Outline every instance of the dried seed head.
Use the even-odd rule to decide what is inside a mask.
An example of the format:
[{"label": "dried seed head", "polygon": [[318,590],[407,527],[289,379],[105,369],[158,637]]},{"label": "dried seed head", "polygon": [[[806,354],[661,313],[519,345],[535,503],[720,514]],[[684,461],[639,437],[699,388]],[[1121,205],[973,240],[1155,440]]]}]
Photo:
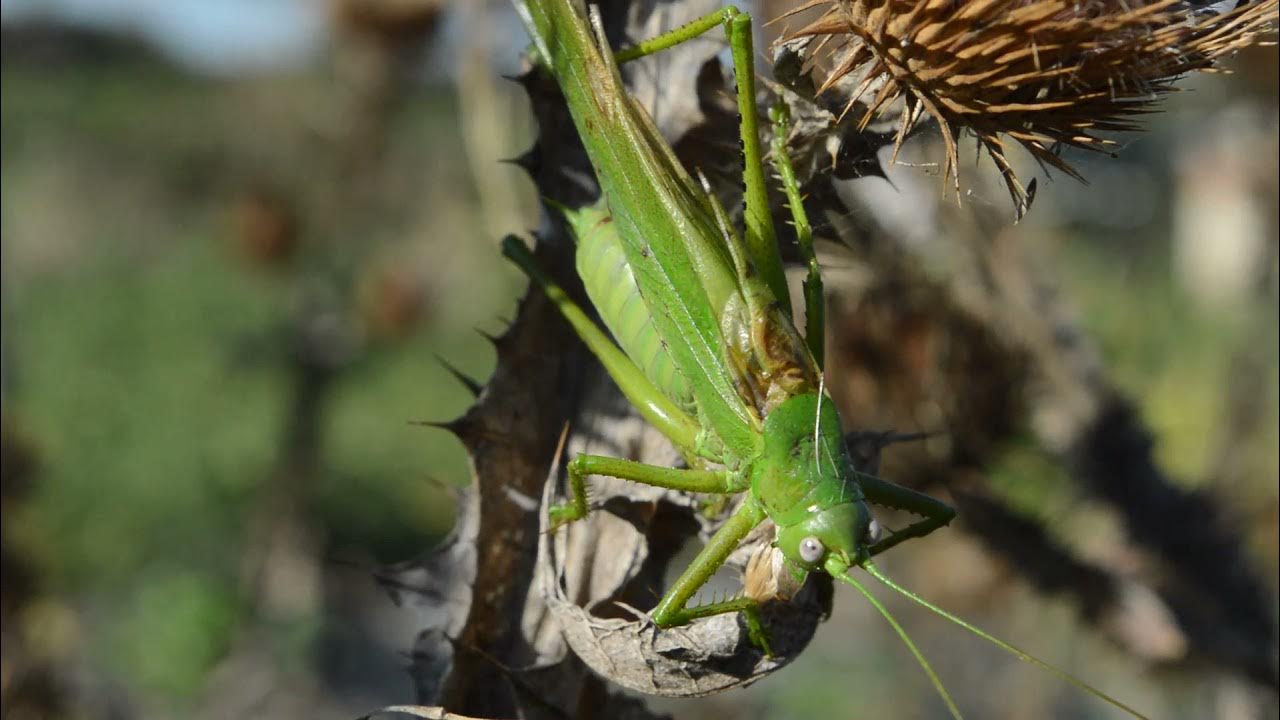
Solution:
[{"label": "dried seed head", "polygon": [[1147,112],[1178,76],[1195,70],[1213,70],[1216,60],[1249,45],[1260,44],[1276,32],[1277,0],[1205,2],[1186,0],[813,0],[783,16],[822,8],[824,14],[806,26],[785,36],[780,42],[809,41],[833,51],[834,66],[819,90],[823,92],[842,80],[857,82],[844,111],[862,99],[867,106],[862,125],[887,112],[899,112],[894,155],[924,112],[937,119],[947,151],[943,174],[959,188],[956,142],[960,130],[970,131],[995,161],[1021,216],[1028,197],[1006,158],[1002,135],[1022,145],[1038,160],[1079,179],[1080,175],[1056,154],[1062,144],[1102,151],[1114,142],[1097,136],[1098,131],[1136,130],[1135,117]]}]

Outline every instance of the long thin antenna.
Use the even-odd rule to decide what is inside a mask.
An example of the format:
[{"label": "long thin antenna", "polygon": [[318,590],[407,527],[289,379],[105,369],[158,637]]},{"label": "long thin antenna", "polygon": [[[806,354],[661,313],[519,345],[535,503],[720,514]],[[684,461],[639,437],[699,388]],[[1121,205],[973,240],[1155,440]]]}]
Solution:
[{"label": "long thin antenna", "polygon": [[815,421],[813,439],[815,454],[815,470],[819,475],[821,474],[820,463],[819,448],[824,447],[820,442],[820,423],[822,402],[825,395],[825,374],[820,372],[819,379],[819,388],[815,413]]},{"label": "long thin antenna", "polygon": [[902,640],[925,672],[945,703],[955,720],[964,720],[954,701],[931,666],[906,632],[878,599],[863,586],[846,573],[841,573],[837,577],[858,590],[869,602],[878,611],[882,614]]},{"label": "long thin antenna", "polygon": [[868,559],[862,566],[864,570],[888,587],[944,618],[1016,656],[1020,659],[1038,666],[1056,675],[1065,681],[1111,705],[1141,720],[1150,720],[1147,716],[1096,688],[1079,678],[1044,661],[994,636],[949,612],[938,607],[920,597],[914,593],[898,585],[880,572]]}]

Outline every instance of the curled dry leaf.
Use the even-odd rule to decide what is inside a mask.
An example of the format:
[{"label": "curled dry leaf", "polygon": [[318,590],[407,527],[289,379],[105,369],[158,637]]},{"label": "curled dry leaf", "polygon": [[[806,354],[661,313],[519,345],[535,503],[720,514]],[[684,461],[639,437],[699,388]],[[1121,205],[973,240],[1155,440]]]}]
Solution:
[{"label": "curled dry leaf", "polygon": [[781,38],[782,43],[810,42],[809,62],[813,64],[824,46],[834,57],[819,93],[845,81],[854,83],[844,108],[845,113],[861,100],[867,108],[860,122],[864,126],[883,114],[897,113],[895,151],[926,112],[938,122],[946,149],[943,177],[959,188],[957,139],[964,129],[972,133],[998,166],[1021,217],[1028,203],[1028,193],[1016,176],[1006,156],[1004,137],[1024,146],[1038,161],[1083,179],[1057,152],[1063,144],[1099,151],[1115,144],[1098,133],[1136,130],[1135,122],[1186,72],[1214,70],[1218,60],[1247,46],[1263,43],[1276,33],[1277,0],[1206,5],[1176,0],[972,0],[813,0],[783,16],[821,9],[820,17]]},{"label": "curled dry leaf", "polygon": [[[550,533],[543,513],[535,582],[570,649],[595,673],[623,687],[649,694],[685,697],[706,695],[748,684],[785,665],[804,649],[828,609],[816,579],[799,586],[774,558],[772,526],[766,525],[749,536],[729,559],[728,566],[740,572],[751,562],[756,568],[743,582],[760,601],[774,656],[766,658],[748,639],[745,625],[736,613],[716,616],[676,628],[658,629],[643,613],[655,604],[668,565],[693,534],[708,535],[719,524],[703,511],[703,497],[599,476],[589,479],[593,509],[587,518]],[[671,465],[680,460],[664,437],[627,408],[610,383],[596,382],[579,417],[583,431],[571,437],[565,457],[581,452],[605,452],[642,458],[648,462]],[[558,478],[553,473],[544,488],[543,508],[557,501]]]},{"label": "curled dry leaf", "polygon": [[486,720],[479,718],[447,712],[443,707],[418,705],[394,705],[385,707],[359,719],[362,720],[373,720],[378,717],[385,716],[397,715],[421,718],[425,720]]},{"label": "curled dry leaf", "polygon": [[[566,546],[583,542],[579,539],[566,541],[547,533],[539,546],[540,564],[550,570],[541,572],[542,589],[570,647],[594,672],[623,687],[643,693],[679,697],[703,696],[747,685],[784,666],[798,655],[812,638],[819,620],[824,616],[823,597],[812,580],[803,584],[788,602],[776,596],[761,608],[774,656],[767,657],[751,644],[739,614],[722,614],[673,628],[659,629],[634,606],[614,604],[630,617],[604,617],[571,601],[563,580],[568,568]],[[767,596],[791,578],[781,579],[772,556],[781,554],[769,546],[771,535],[743,547],[752,562],[752,579],[745,582],[754,595]],[[598,531],[598,527],[562,529],[561,534]],[[593,604],[597,611],[609,609],[604,602]],[[551,500],[554,483],[549,483],[547,500]],[[728,563],[740,572],[744,567]]]}]

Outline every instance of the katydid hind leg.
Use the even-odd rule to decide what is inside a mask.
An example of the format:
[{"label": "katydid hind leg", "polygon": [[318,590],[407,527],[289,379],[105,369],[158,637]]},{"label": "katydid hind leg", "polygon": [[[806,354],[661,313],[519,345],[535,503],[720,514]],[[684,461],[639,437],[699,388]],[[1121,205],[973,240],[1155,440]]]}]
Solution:
[{"label": "katydid hind leg", "polygon": [[859,476],[859,482],[868,500],[876,504],[917,514],[922,518],[906,527],[888,534],[873,544],[869,549],[872,556],[879,554],[909,539],[923,537],[949,524],[956,514],[954,509],[945,503],[929,495],[903,487],[871,475]]},{"label": "katydid hind leg", "polygon": [[671,400],[646,377],[644,373],[587,315],[568,295],[539,268],[531,253],[519,238],[508,236],[502,242],[502,252],[539,286],[575,330],[577,335],[598,359],[626,397],[645,419],[671,440],[684,455],[691,456],[698,450],[701,428],[697,422]]}]

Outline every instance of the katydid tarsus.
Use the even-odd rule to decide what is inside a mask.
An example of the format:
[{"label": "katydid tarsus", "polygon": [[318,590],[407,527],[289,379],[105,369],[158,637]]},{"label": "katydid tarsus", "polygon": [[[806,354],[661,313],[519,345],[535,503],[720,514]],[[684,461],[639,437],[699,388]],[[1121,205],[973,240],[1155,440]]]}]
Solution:
[{"label": "katydid tarsus", "polygon": [[[747,494],[744,500],[668,590],[650,616],[658,627],[676,626],[721,613],[742,612],[753,643],[768,654],[768,638],[755,601],[745,596],[691,607],[689,602],[751,530],[767,519],[776,524],[776,546],[796,575],[822,571],[858,589],[886,617],[928,674],[954,716],[960,712],[924,658],[884,607],[850,575],[857,566],[900,593],[1139,718],[1139,713],[1072,676],[1043,663],[899,588],[874,568],[872,557],[910,538],[922,537],[949,523],[955,512],[942,501],[855,470],[843,438],[840,419],[822,380],[822,286],[798,187],[785,153],[786,110],[777,106],[771,115],[777,130],[771,158],[787,196],[808,274],[805,284],[806,338],[796,330],[769,206],[755,100],[750,16],[728,7],[673,31],[612,54],[594,13],[591,25],[573,0],[516,1],[532,39],[536,60],[556,78],[597,175],[603,196],[598,205],[572,210],[558,207],[578,244],[577,264],[587,292],[617,344],[538,269],[525,245],[515,237],[505,238],[502,250],[546,292],[638,411],[673,442],[687,460],[688,468],[659,467],[611,457],[579,454],[568,462],[571,502],[549,508],[553,528],[587,516],[585,478],[593,473],[694,493]],[[616,64],[659,51],[717,28],[725,29],[734,62],[744,164],[745,208],[741,239],[713,194],[690,178],[647,115],[625,91]],[[921,518],[903,529],[883,532],[869,510],[869,503],[909,511]]]}]

